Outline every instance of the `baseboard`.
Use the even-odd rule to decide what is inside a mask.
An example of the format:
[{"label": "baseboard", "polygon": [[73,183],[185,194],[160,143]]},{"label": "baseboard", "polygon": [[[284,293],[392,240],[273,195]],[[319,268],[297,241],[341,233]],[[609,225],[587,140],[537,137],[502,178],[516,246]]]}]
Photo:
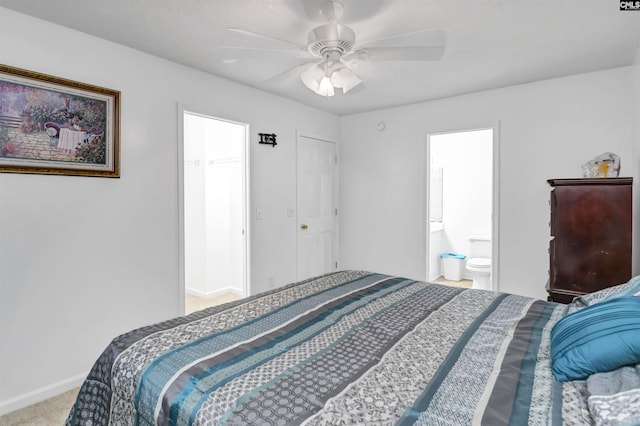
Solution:
[{"label": "baseboard", "polygon": [[0,416],[42,401],[58,395],[80,386],[89,373],[85,373],[49,385],[0,402]]},{"label": "baseboard", "polygon": [[242,292],[238,289],[233,287],[228,287],[207,292],[203,292],[199,290],[186,287],[185,292],[197,297],[205,299],[213,298],[224,294],[233,293],[242,296]]}]

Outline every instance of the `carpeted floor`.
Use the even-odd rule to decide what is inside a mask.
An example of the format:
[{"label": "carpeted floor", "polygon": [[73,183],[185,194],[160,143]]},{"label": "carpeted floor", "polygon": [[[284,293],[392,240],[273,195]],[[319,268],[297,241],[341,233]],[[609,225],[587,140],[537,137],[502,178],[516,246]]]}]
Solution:
[{"label": "carpeted floor", "polygon": [[185,296],[185,314],[189,314],[198,310],[204,309],[208,307],[217,305],[237,300],[241,298],[241,296],[235,293],[229,293],[223,294],[215,297],[204,299],[206,298],[200,298],[191,294],[187,293]]},{"label": "carpeted floor", "polygon": [[79,389],[77,388],[57,396],[16,411],[0,417],[0,425],[5,426],[15,426],[19,425],[30,426],[60,426],[64,424],[71,408],[75,401]]},{"label": "carpeted floor", "polygon": [[[0,426],[16,426],[20,425],[29,426],[60,426],[64,424],[71,408],[75,401],[79,388],[77,388],[57,396],[10,413],[0,417]],[[187,314],[207,307],[216,305],[239,299],[239,295],[231,293],[208,299],[203,299],[187,294],[186,297],[185,310]]]}]

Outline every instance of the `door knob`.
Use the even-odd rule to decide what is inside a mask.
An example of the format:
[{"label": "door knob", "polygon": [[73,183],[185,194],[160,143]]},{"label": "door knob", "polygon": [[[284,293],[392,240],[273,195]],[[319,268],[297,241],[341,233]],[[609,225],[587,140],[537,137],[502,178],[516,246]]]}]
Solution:
[{"label": "door knob", "polygon": [[303,230],[305,230],[309,227],[305,224],[303,224],[299,227]]}]

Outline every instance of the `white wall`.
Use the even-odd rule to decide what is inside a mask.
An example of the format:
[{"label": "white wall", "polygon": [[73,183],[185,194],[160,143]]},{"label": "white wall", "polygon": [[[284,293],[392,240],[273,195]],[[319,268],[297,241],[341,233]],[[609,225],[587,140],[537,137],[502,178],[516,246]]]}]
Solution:
[{"label": "white wall", "polygon": [[241,255],[240,251],[242,247],[242,172],[240,160],[207,164],[207,213],[206,226],[208,255],[207,264],[207,283],[206,296],[212,296],[226,292],[233,291],[241,295],[243,294],[243,281]]},{"label": "white wall", "polygon": [[[115,89],[121,91],[121,179],[9,174],[0,174],[0,414],[75,386],[114,335],[180,314],[178,275],[178,143],[178,103],[193,111],[249,124],[251,133],[251,205],[263,207],[264,220],[251,220],[252,274],[253,291],[266,290],[268,276],[275,276],[275,286],[295,281],[295,218],[286,217],[286,206],[295,206],[295,146],[297,129],[338,141],[339,120],[336,116],[71,30],[0,8],[0,63]],[[277,148],[257,144],[258,131],[278,134]],[[81,64],[60,57],[68,46],[74,52],[82,52]]]},{"label": "white wall", "polygon": [[207,252],[207,241],[205,229],[206,223],[206,206],[205,199],[206,183],[204,145],[201,140],[205,137],[204,119],[199,116],[189,114],[184,116],[184,213],[185,289],[188,293],[197,294],[205,294],[207,290],[207,280],[206,261],[208,257]]},{"label": "white wall", "polygon": [[[622,175],[629,176],[637,172],[638,162],[632,161],[633,94],[631,90],[633,68],[624,68],[550,80],[396,108],[349,116],[341,118],[340,170],[341,180],[341,259],[343,267],[368,269],[420,279],[425,277],[425,138],[427,134],[469,128],[492,127],[499,122],[500,160],[496,166],[500,175],[499,290],[546,299],[549,227],[549,189],[546,178],[580,177],[582,164],[602,152],[613,151],[622,157]],[[386,123],[386,130],[379,132],[375,126],[382,121]]]}]

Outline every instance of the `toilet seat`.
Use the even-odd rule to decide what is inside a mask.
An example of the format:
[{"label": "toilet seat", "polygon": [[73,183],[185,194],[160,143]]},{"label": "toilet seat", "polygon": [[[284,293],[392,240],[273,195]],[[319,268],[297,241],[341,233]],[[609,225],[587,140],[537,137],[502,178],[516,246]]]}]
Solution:
[{"label": "toilet seat", "polygon": [[479,270],[490,270],[491,266],[491,259],[487,258],[471,258],[467,260],[467,268],[471,268]]},{"label": "toilet seat", "polygon": [[473,280],[471,289],[491,290],[491,279],[490,279],[492,271],[491,266],[491,258],[486,258],[479,257],[468,259],[466,266],[466,268],[472,276]]}]

